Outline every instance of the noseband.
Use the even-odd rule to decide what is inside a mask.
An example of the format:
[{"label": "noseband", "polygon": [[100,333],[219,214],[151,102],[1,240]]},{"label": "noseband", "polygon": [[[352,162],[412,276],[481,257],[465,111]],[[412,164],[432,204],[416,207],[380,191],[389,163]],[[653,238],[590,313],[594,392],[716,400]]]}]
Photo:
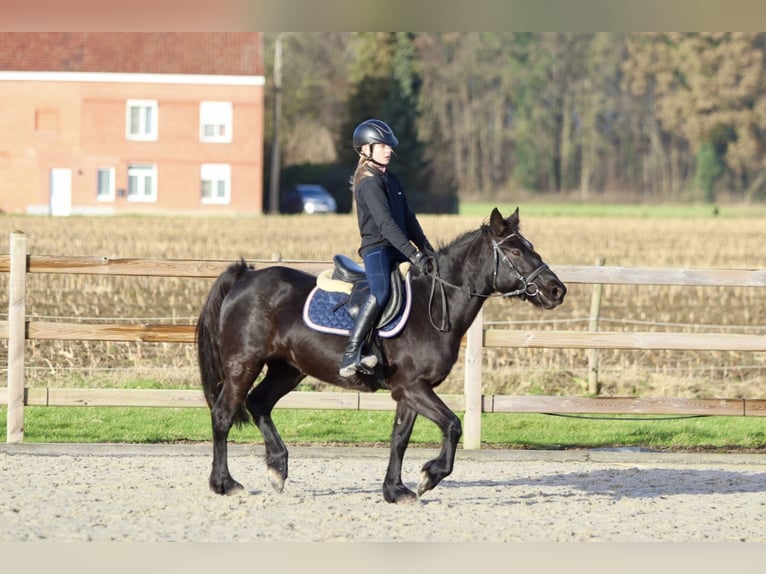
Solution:
[{"label": "noseband", "polygon": [[[548,264],[542,264],[527,277],[524,276],[502,250],[499,246],[509,239],[519,234],[513,233],[498,241],[492,239],[494,261],[494,265],[492,283],[493,292],[498,292],[498,296],[503,297],[509,297],[520,296],[533,297],[539,294],[539,289],[534,280],[544,271],[548,269]],[[503,293],[498,291],[497,282],[497,278],[499,271],[501,262],[505,263],[509,269],[522,283],[522,287],[513,291]],[[526,241],[523,237],[519,236],[525,243]]]},{"label": "noseband", "polygon": [[[450,283],[439,276],[437,260],[432,258],[433,263],[432,282],[428,308],[429,320],[434,328],[443,332],[449,331],[451,327],[448,314],[445,286],[447,286],[464,291],[469,298],[476,296],[485,298],[496,297],[512,297],[516,296],[527,297],[536,297],[540,290],[534,281],[541,273],[549,268],[547,264],[543,264],[533,271],[529,276],[525,277],[507,256],[500,247],[504,242],[513,237],[518,236],[526,244],[530,243],[518,233],[512,233],[498,241],[492,239],[493,253],[494,258],[492,284],[493,293],[487,294],[478,293],[468,288]],[[522,287],[513,291],[505,292],[500,292],[497,286],[497,277],[499,273],[501,261],[505,263],[509,269],[522,283]],[[437,281],[439,283],[442,306],[442,323],[440,327],[436,325],[431,315],[431,309],[436,292]]]}]

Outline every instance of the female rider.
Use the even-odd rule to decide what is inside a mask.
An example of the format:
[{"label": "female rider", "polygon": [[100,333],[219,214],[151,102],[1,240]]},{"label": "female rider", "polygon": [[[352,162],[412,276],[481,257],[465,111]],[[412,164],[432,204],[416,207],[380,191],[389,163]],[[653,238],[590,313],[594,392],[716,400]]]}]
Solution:
[{"label": "female rider", "polygon": [[339,372],[342,377],[349,377],[358,372],[367,373],[378,363],[375,354],[363,354],[364,341],[376,323],[390,296],[390,276],[394,265],[409,260],[423,273],[430,269],[429,256],[433,254],[433,249],[425,235],[414,213],[409,207],[400,180],[387,169],[398,141],[390,127],[383,120],[369,119],[359,124],[353,134],[353,147],[360,157],[352,181],[352,185],[356,206],[361,242],[358,252],[364,261],[365,272],[370,288],[370,294],[359,310],[346,347]]}]

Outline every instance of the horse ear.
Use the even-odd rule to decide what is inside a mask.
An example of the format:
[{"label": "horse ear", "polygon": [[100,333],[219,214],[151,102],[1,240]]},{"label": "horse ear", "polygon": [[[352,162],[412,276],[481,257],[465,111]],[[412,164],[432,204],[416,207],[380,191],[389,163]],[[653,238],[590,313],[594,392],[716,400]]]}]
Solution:
[{"label": "horse ear", "polygon": [[520,208],[516,207],[515,211],[511,214],[507,220],[508,227],[514,230],[518,230],[519,224],[519,209]]},{"label": "horse ear", "polygon": [[490,226],[491,230],[494,235],[501,236],[505,234],[506,222],[497,207],[495,207],[492,212],[490,216]]}]

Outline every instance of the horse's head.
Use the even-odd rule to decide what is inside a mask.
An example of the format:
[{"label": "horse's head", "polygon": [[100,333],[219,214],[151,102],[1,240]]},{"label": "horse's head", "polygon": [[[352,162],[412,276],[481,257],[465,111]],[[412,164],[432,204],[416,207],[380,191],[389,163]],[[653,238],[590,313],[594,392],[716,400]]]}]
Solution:
[{"label": "horse's head", "polygon": [[494,207],[487,227],[493,251],[494,266],[492,279],[494,290],[506,296],[518,296],[548,310],[554,308],[563,302],[567,289],[534,249],[532,243],[522,236],[519,230],[519,212],[518,208],[507,218],[503,218],[498,209]]}]

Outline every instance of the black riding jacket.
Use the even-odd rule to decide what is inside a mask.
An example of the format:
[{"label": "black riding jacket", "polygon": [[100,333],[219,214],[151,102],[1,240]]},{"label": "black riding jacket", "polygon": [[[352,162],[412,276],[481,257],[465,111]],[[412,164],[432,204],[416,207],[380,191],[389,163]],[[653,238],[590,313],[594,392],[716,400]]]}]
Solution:
[{"label": "black riding jacket", "polygon": [[354,191],[361,241],[359,254],[363,257],[371,248],[388,245],[393,246],[410,260],[417,252],[411,241],[421,250],[425,249],[426,237],[414,213],[409,207],[400,181],[392,173],[376,171],[375,175],[363,177]]}]

